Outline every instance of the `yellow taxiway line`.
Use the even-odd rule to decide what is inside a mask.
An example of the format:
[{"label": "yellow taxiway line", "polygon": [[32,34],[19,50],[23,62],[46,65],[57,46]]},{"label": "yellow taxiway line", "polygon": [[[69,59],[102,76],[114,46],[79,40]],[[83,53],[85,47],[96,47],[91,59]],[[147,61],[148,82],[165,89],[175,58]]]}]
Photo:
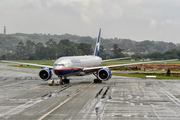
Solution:
[{"label": "yellow taxiway line", "polygon": [[70,100],[81,92],[92,84],[94,82],[91,83],[82,89],[77,93],[63,102],[59,105],[44,115],[39,119],[37,120],[42,120],[50,114],[57,109]]}]

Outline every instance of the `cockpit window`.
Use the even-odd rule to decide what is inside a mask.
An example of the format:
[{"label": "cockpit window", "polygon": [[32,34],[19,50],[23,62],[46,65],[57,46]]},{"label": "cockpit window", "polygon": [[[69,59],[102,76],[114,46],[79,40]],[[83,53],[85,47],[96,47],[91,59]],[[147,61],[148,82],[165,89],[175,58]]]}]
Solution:
[{"label": "cockpit window", "polygon": [[63,64],[54,64],[54,66],[66,66]]},{"label": "cockpit window", "polygon": [[66,66],[63,64],[59,64],[59,66]]}]

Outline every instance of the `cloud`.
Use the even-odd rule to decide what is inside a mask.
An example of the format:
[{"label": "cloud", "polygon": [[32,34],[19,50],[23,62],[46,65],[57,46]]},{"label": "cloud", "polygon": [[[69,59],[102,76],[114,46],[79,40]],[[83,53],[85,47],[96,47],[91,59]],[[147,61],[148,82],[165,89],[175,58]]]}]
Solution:
[{"label": "cloud", "polygon": [[150,22],[150,28],[155,28],[156,26],[156,22],[157,24],[156,20],[152,19]]},{"label": "cloud", "polygon": [[[52,0],[52,3],[55,4],[59,4],[59,5],[64,7],[68,7],[76,11],[79,15],[80,16],[82,21],[89,24],[93,24],[91,23],[96,19],[120,19],[124,14],[128,12],[129,11],[125,11],[125,10],[127,6],[132,7],[136,5],[141,3],[141,0],[133,1],[135,0],[124,0],[120,1],[114,0],[110,1],[110,0],[75,0],[60,0],[62,1],[56,0]],[[134,11],[133,9],[132,11]],[[127,13],[126,15],[128,15]]]},{"label": "cloud", "polygon": [[162,21],[161,24],[163,26],[169,24],[169,25],[176,24],[174,25],[180,24],[179,21],[173,20],[164,20],[166,21]]},{"label": "cloud", "polygon": [[[173,31],[179,31],[180,25],[180,18],[179,14],[180,8],[180,0],[14,0],[16,1],[8,0],[1,0],[0,4],[1,18],[0,24],[3,26],[7,26],[7,32],[12,33],[20,32],[35,33],[46,33],[59,34],[68,33],[82,35],[89,35],[96,38],[95,30],[98,30],[101,26],[102,30],[102,36],[106,38],[116,37],[121,38],[128,38],[136,40],[152,39],[157,40],[164,40],[168,41],[172,35],[166,33]],[[180,35],[173,33],[174,40],[179,39]],[[169,35],[165,39],[163,33],[164,34]]]}]

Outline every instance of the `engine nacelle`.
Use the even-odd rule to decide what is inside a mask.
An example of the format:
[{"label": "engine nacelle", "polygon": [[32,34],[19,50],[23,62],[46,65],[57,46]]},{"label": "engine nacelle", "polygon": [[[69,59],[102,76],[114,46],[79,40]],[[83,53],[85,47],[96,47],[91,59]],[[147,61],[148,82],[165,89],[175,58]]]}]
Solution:
[{"label": "engine nacelle", "polygon": [[103,68],[99,70],[97,75],[98,79],[103,80],[101,81],[106,81],[112,77],[112,74],[110,69],[106,68]]},{"label": "engine nacelle", "polygon": [[52,77],[52,73],[50,69],[43,69],[39,72],[39,76],[42,80],[46,81],[48,80]]}]

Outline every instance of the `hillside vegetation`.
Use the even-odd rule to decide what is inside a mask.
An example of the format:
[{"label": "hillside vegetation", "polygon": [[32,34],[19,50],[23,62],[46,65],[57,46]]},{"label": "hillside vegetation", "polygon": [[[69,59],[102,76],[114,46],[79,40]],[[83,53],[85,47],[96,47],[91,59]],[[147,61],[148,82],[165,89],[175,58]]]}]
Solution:
[{"label": "hillside vegetation", "polygon": [[[16,52],[16,48],[19,42],[21,42],[21,41],[25,43],[28,39],[36,44],[40,42],[44,45],[46,46],[46,42],[50,40],[51,39],[57,43],[61,40],[66,39],[76,43],[84,43],[91,44],[93,50],[96,42],[96,39],[98,38],[92,38],[88,36],[81,36],[66,34],[62,35],[38,34],[31,34],[18,33],[14,34],[10,34],[4,35],[5,34],[0,34],[0,55],[6,54],[6,53],[10,52],[14,53]],[[111,55],[113,54],[111,50],[112,50],[114,44],[116,43],[120,49],[121,48],[123,51],[124,52],[130,52],[133,54],[148,54],[156,52],[163,53],[170,50],[175,49],[179,50],[180,48],[180,44],[176,44],[169,42],[158,41],[146,40],[139,42],[133,40],[127,39],[117,39],[119,38],[103,39],[102,37],[101,41],[101,45],[103,46],[106,53]]]}]

